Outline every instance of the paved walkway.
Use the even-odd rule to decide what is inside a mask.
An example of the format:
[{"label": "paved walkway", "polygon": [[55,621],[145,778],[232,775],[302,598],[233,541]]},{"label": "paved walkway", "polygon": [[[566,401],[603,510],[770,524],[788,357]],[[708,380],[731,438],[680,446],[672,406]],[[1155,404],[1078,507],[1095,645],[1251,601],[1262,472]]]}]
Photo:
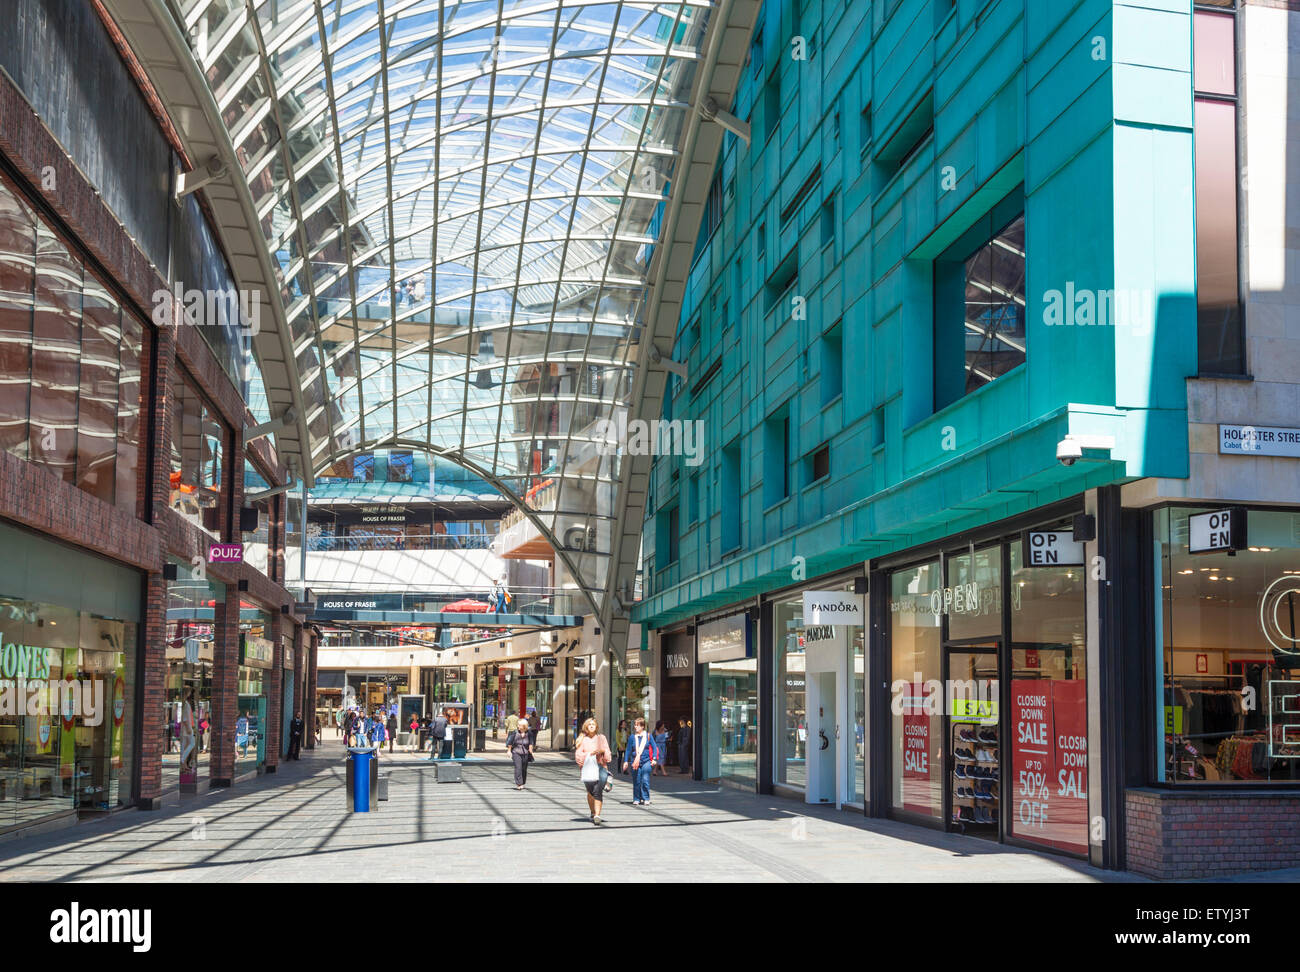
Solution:
[{"label": "paved walkway", "polygon": [[605,826],[592,827],[575,765],[563,754],[543,754],[532,767],[527,790],[514,791],[511,765],[499,757],[464,765],[464,782],[438,784],[432,766],[409,756],[380,763],[390,782],[390,799],[371,814],[347,813],[341,745],[327,739],[324,746],[271,775],[226,791],[172,799],[160,812],[129,812],[51,834],[0,842],[0,880],[37,881],[424,881],[446,878],[459,881],[629,880],[752,881],[1085,881],[1134,879],[1044,855],[774,797],[759,796],[679,778],[655,779],[650,807],[631,807],[631,785],[621,780],[605,807]]}]

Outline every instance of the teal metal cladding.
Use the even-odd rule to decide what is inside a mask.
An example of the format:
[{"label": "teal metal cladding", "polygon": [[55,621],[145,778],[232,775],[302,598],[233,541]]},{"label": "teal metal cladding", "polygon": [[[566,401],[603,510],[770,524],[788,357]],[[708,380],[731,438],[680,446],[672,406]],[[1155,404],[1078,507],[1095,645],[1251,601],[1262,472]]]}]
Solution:
[{"label": "teal metal cladding", "polygon": [[[635,619],[657,626],[808,577],[935,539],[1111,482],[1149,476],[1185,477],[1188,465],[1185,379],[1196,371],[1190,2],[1081,0],[768,1],[734,111],[754,127],[749,148],[729,135],[718,168],[717,209],[706,217],[675,356],[691,367],[687,381],[672,379],[671,418],[703,423],[700,456],[661,456],[654,465],[644,542],[645,592]],[[953,340],[962,341],[942,274],[956,244],[1022,195],[1025,231],[1025,363],[967,395],[952,387]],[[1059,465],[1054,446],[1066,432],[1114,435],[1110,460]]]}]

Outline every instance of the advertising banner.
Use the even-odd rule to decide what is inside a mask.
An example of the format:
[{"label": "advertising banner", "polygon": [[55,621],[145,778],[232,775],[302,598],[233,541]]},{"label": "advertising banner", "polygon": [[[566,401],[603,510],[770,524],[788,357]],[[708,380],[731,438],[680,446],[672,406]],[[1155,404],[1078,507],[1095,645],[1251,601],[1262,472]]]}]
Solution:
[{"label": "advertising banner", "polygon": [[1012,681],[1012,764],[1009,778],[1004,779],[1004,796],[1011,796],[1006,809],[1011,816],[1013,833],[1018,837],[1058,849],[1079,853],[1087,853],[1087,770],[1086,683],[1082,681],[1018,679]]},{"label": "advertising banner", "polygon": [[[908,694],[903,697],[903,778],[902,782],[903,809],[926,814],[932,813],[933,807],[930,764],[930,716],[925,710],[925,696],[921,694]],[[921,692],[921,685],[908,685],[907,691],[914,693]]]}]

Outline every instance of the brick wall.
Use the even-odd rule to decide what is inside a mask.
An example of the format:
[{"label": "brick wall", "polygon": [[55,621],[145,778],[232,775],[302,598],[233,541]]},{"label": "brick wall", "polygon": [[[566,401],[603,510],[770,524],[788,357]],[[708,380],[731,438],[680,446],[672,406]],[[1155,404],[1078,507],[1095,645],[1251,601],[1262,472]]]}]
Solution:
[{"label": "brick wall", "polygon": [[1300,793],[1269,791],[1234,794],[1137,789],[1126,791],[1126,869],[1155,878],[1177,880],[1214,877],[1247,871],[1300,866]]}]

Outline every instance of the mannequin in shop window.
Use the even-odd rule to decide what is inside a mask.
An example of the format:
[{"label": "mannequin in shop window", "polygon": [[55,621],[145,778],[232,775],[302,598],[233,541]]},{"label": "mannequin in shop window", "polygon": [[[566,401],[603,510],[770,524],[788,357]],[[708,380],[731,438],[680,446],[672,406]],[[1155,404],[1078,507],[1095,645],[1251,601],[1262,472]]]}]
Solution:
[{"label": "mannequin in shop window", "polygon": [[181,709],[180,736],[180,760],[182,773],[188,775],[194,774],[197,764],[197,755],[194,690],[190,688],[186,693]]}]

